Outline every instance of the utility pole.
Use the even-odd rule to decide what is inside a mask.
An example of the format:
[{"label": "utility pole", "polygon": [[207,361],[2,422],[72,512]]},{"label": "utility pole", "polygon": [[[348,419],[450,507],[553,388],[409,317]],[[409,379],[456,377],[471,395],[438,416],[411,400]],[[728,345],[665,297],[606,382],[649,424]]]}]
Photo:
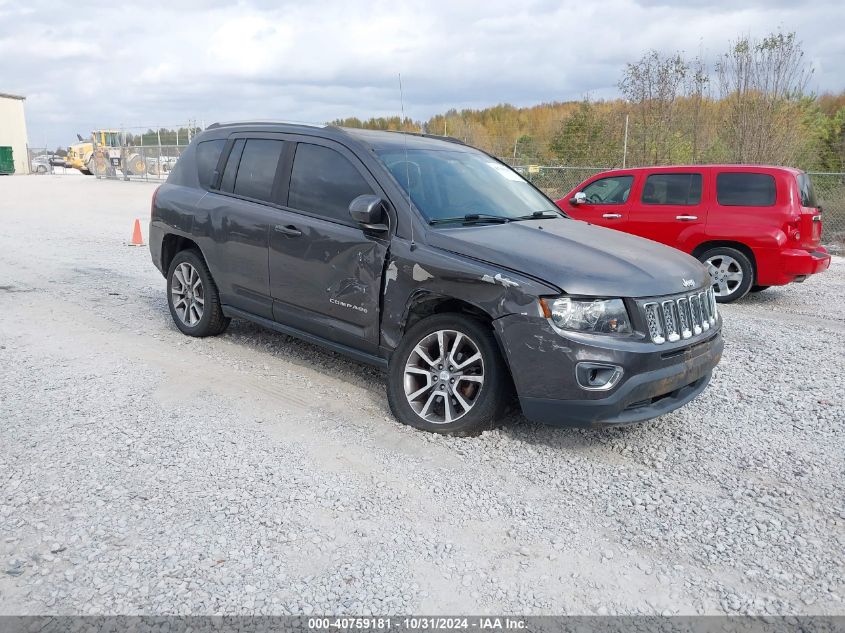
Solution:
[{"label": "utility pole", "polygon": [[623,163],[622,168],[625,169],[626,167],[627,150],[628,136],[628,132],[629,116],[626,112],[625,121],[624,141],[623,152]]}]

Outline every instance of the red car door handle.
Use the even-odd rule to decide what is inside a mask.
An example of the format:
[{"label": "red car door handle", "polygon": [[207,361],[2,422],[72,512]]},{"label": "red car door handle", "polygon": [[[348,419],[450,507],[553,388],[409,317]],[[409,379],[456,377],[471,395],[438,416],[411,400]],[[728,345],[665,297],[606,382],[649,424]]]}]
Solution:
[{"label": "red car door handle", "polygon": [[622,218],[622,214],[612,213],[606,213],[602,215],[603,218],[608,219],[618,219]]},{"label": "red car door handle", "polygon": [[682,221],[693,221],[698,219],[698,217],[694,215],[678,215],[675,219]]}]

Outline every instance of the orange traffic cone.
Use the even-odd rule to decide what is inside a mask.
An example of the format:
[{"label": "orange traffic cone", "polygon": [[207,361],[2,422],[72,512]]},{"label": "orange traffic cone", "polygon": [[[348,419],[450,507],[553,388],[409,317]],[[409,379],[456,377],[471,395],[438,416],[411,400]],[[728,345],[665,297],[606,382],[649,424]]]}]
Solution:
[{"label": "orange traffic cone", "polygon": [[132,246],[145,246],[144,245],[141,229],[140,220],[136,218],[134,223],[134,227],[131,241],[129,245]]}]

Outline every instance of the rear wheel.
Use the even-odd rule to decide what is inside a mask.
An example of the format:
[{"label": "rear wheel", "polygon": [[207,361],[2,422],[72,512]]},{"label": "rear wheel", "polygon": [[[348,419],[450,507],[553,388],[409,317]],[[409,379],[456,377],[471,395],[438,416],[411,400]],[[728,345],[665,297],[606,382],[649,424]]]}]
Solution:
[{"label": "rear wheel", "polygon": [[388,373],[387,392],[390,409],[400,422],[427,431],[448,434],[475,434],[492,427],[505,405],[510,390],[505,365],[489,327],[478,321],[463,315],[451,313],[432,316],[422,320],[408,331],[391,359]]},{"label": "rear wheel", "polygon": [[185,334],[196,337],[214,336],[222,333],[228,327],[230,320],[223,314],[217,289],[206,264],[201,255],[196,250],[185,250],[176,254],[168,270],[167,281],[168,306],[176,326]]},{"label": "rear wheel", "polygon": [[747,256],[739,250],[728,247],[717,247],[706,251],[699,256],[699,260],[706,264],[712,280],[713,290],[718,303],[728,303],[738,300],[748,293],[753,283],[754,275],[753,267]]}]

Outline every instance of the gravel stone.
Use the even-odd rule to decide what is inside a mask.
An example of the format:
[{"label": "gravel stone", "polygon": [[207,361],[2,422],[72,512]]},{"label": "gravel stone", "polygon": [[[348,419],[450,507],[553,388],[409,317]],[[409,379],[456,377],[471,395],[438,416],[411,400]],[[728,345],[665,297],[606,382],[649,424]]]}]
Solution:
[{"label": "gravel stone", "polygon": [[513,413],[497,428],[472,438],[440,437],[401,426],[389,415],[380,371],[236,319],[222,337],[189,340],[174,327],[165,302],[165,281],[151,264],[148,250],[125,246],[135,217],[146,217],[154,185],[105,181],[79,176],[12,177],[2,180],[0,248],[0,474],[0,592],[4,614],[307,614],[496,613],[553,614],[843,614],[842,581],[845,560],[842,378],[845,368],[845,260],[834,258],[830,271],[789,287],[769,289],[722,308],[726,349],[708,390],[692,403],[660,419],[626,428],[595,430],[540,427]]}]

